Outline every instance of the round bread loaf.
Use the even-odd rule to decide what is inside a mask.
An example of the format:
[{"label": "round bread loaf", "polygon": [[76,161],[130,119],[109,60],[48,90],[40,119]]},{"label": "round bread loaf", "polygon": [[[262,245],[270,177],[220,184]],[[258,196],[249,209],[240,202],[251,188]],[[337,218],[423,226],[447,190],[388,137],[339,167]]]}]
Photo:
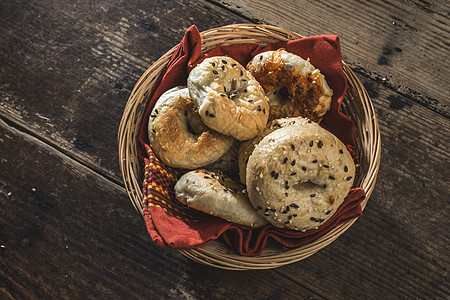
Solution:
[{"label": "round bread loaf", "polygon": [[257,213],[251,204],[246,193],[244,193],[244,187],[240,184],[233,181],[224,175],[204,170],[195,170],[184,174],[177,182],[174,189],[176,197],[180,202],[193,208],[209,214],[229,221],[235,223],[254,228],[260,227],[268,223],[265,219]]},{"label": "round bread loaf", "polygon": [[258,143],[250,157],[247,166],[246,180],[249,197],[254,207],[272,224],[277,227],[298,230],[304,230],[315,229],[331,217],[344,200],[352,186],[355,174],[355,166],[351,155],[341,141],[331,133],[320,127],[317,123],[312,122],[304,124],[299,124],[278,129],[267,135]]},{"label": "round bread loaf", "polygon": [[261,86],[245,68],[232,58],[223,56],[207,58],[193,69],[188,76],[187,84],[192,98],[199,108],[199,113],[203,122],[209,127],[216,131],[226,135],[230,135],[241,141],[250,139],[257,135],[265,126],[268,119],[269,109],[268,100]]},{"label": "round bread loaf", "polygon": [[274,131],[280,128],[290,126],[297,124],[305,124],[313,122],[305,118],[299,117],[294,117],[290,118],[286,118],[276,119],[269,122],[262,132],[258,134],[255,138],[249,140],[242,143],[239,149],[238,156],[239,178],[241,183],[246,184],[246,171],[248,160],[253,151],[256,146],[265,136]]},{"label": "round bread loaf", "polygon": [[187,169],[195,169],[214,162],[228,151],[234,140],[232,137],[220,134],[204,125],[201,120],[195,105],[190,98],[188,89],[185,87],[176,87],[164,93],[157,101],[149,117],[148,129],[150,145],[157,156],[162,162],[171,167]]},{"label": "round bread loaf", "polygon": [[333,92],[330,88],[321,72],[312,65],[309,60],[305,60],[299,56],[288,52],[283,49],[264,52],[255,56],[246,67],[263,87],[270,101],[270,120],[279,118],[300,116],[308,118],[315,122],[319,122],[330,108]]}]

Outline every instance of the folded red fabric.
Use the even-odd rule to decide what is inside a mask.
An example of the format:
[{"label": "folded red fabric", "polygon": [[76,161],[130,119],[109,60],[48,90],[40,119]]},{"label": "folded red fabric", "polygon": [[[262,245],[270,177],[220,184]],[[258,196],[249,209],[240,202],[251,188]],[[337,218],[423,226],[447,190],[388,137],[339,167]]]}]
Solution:
[{"label": "folded red fabric", "polygon": [[173,55],[152,94],[145,112],[139,136],[139,156],[145,162],[145,177],[143,185],[143,204],[144,216],[149,233],[154,242],[162,247],[183,248],[191,248],[203,246],[219,238],[232,247],[241,255],[250,256],[259,255],[269,242],[276,242],[287,247],[297,247],[310,242],[325,234],[337,226],[361,215],[361,203],[365,197],[365,191],[360,188],[352,189],[336,213],[317,229],[304,232],[282,229],[269,225],[259,229],[252,229],[192,210],[178,203],[172,190],[179,175],[177,170],[166,166],[156,157],[148,144],[147,127],[148,117],[154,104],[161,95],[170,88],[186,84],[187,75],[192,68],[206,57],[225,55],[232,57],[245,66],[257,53],[283,48],[308,60],[324,74],[327,81],[334,93],[331,108],[321,123],[323,127],[338,136],[355,157],[355,129],[353,121],[339,111],[347,86],[346,78],[343,72],[339,40],[339,36],[320,36],[308,37],[292,41],[276,43],[263,48],[255,44],[216,47],[202,56],[200,34],[195,26],[191,26],[187,31],[181,43]]}]

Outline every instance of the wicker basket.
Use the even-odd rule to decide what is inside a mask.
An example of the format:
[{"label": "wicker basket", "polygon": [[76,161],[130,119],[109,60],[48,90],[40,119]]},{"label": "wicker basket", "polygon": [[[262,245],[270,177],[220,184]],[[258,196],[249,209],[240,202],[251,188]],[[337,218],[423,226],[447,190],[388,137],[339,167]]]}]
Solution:
[{"label": "wicker basket", "polygon": [[[158,78],[169,61],[176,48],[174,47],[157,60],[141,77],[136,84],[126,105],[119,128],[118,136],[120,167],[128,194],[135,208],[143,215],[142,200],[143,164],[137,159],[137,146],[138,134],[144,110],[150,94]],[[366,191],[366,198],[362,204],[363,210],[374,188],[380,161],[380,137],[377,119],[370,99],[365,89],[348,65],[343,62],[344,72],[348,81],[348,87],[342,107],[342,111],[356,123],[356,131],[357,151],[359,155],[361,166],[356,176],[354,186],[361,187]],[[337,227],[313,242],[297,248],[292,249],[274,245],[269,245],[258,257],[244,257],[237,254],[226,245],[218,241],[214,241],[204,247],[186,250],[177,250],[184,255],[195,261],[219,268],[236,270],[263,269],[273,268],[292,263],[306,258],[328,245],[341,235],[357,220],[354,219]],[[263,46],[276,42],[303,38],[299,34],[276,27],[267,25],[243,24],[235,24],[205,31],[201,33],[202,43],[202,53],[220,45],[233,45],[255,43]]]}]

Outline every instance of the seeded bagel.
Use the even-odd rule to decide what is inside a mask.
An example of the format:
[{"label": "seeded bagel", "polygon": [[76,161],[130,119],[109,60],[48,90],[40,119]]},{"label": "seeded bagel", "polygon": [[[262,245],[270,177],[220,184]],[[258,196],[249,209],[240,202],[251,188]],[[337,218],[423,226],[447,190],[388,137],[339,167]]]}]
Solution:
[{"label": "seeded bagel", "polygon": [[352,185],[355,174],[355,166],[351,155],[347,150],[344,144],[334,135],[313,122],[304,124],[298,124],[278,129],[264,137],[256,146],[249,158],[246,177],[247,189],[250,200],[257,211],[276,227],[298,230],[307,230],[317,228],[332,216],[345,199]]},{"label": "seeded bagel", "polygon": [[209,164],[215,161],[228,151],[234,140],[232,137],[220,134],[204,125],[201,120],[195,105],[190,98],[188,89],[185,87],[176,87],[167,91],[159,98],[150,115],[148,126],[149,140],[153,150],[159,159],[167,165],[172,167],[186,169],[195,169]]},{"label": "seeded bagel", "polygon": [[232,136],[241,141],[250,139],[257,135],[265,126],[268,120],[269,109],[268,100],[261,86],[245,68],[232,58],[223,56],[207,58],[190,72],[187,82],[191,97],[198,107],[200,116],[205,125],[222,134]]},{"label": "seeded bagel", "polygon": [[249,140],[242,143],[239,149],[238,155],[239,177],[241,183],[246,184],[246,171],[248,160],[253,151],[256,146],[265,136],[274,131],[280,128],[290,126],[297,124],[305,124],[313,122],[305,118],[297,117],[287,118],[276,119],[269,122],[262,132],[258,134],[255,138]]},{"label": "seeded bagel", "polygon": [[279,49],[275,51],[267,51],[255,56],[247,66],[247,68],[263,87],[270,101],[270,120],[279,118],[301,116],[319,123],[326,113],[330,108],[333,92],[330,88],[321,72],[312,65],[309,60],[305,60],[299,56],[288,52],[283,49]]},{"label": "seeded bagel", "polygon": [[235,223],[254,228],[261,227],[268,222],[256,212],[249,200],[247,194],[244,193],[244,187],[240,184],[221,174],[203,170],[195,170],[184,174],[177,182],[174,189],[176,198],[182,203],[190,207]]}]

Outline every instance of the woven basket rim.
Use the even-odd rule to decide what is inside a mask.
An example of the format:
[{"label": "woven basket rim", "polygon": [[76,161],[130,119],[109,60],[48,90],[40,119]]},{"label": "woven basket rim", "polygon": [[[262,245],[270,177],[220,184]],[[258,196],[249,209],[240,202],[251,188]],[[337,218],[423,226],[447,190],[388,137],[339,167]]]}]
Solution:
[{"label": "woven basket rim", "polygon": [[[155,86],[156,82],[178,45],[175,45],[154,63],[144,72],[136,83],[127,102],[118,130],[119,164],[126,189],[129,197],[136,210],[143,216],[141,187],[143,175],[143,167],[137,156],[137,139],[143,113],[150,94]],[[361,206],[363,211],[374,188],[380,163],[381,145],[379,128],[377,118],[370,97],[362,84],[348,65],[343,61],[343,69],[348,83],[348,87],[342,110],[354,120],[356,127],[357,147],[361,161],[361,174],[357,174],[356,186],[364,189],[366,197]],[[278,267],[304,259],[330,244],[355,223],[357,217],[339,226],[312,242],[298,248],[286,248],[275,246],[266,248],[260,256],[252,257],[240,256],[219,241],[214,241],[203,247],[192,249],[178,249],[180,253],[193,260],[207,265],[219,268],[233,270],[268,269]],[[218,45],[228,45],[250,43],[265,45],[275,42],[304,38],[300,34],[271,25],[243,23],[213,28],[200,32],[202,49],[202,53]]]}]

